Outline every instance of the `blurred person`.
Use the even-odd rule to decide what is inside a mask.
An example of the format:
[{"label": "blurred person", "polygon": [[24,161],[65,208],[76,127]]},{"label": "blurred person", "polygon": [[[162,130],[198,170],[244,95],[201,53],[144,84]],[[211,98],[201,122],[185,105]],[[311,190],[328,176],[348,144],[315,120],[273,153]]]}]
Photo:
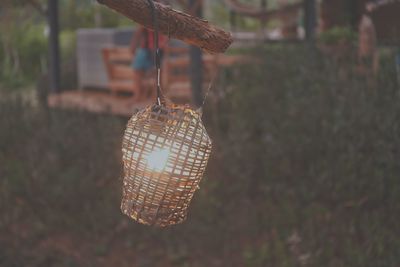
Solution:
[{"label": "blurred person", "polygon": [[377,40],[375,26],[369,14],[373,11],[373,7],[367,3],[365,11],[360,21],[359,28],[359,44],[358,48],[359,68],[360,73],[367,76],[369,78],[367,79],[374,78],[378,70],[378,61]]},{"label": "blurred person", "polygon": [[[143,82],[146,75],[147,75],[155,68],[155,62],[154,53],[155,55],[154,38],[155,38],[154,31],[146,28],[140,25],[135,32],[130,45],[131,51],[133,55],[132,66],[133,70],[133,75],[135,90],[140,95],[134,96],[136,100],[142,100],[148,97],[148,91],[147,93]],[[159,42],[160,56],[162,59],[163,50],[166,45],[168,40],[166,36],[159,33]],[[169,3],[165,1],[160,1],[154,0],[154,2],[162,3],[163,4]]]},{"label": "blurred person", "polygon": [[[155,60],[154,56],[155,52],[154,41],[154,32],[142,26],[139,26],[134,35],[131,42],[131,49],[133,56],[132,64],[134,79],[134,85],[139,95],[134,97],[138,100],[142,100],[147,97],[146,94],[146,89],[143,83],[145,76],[154,69],[155,65]],[[166,36],[159,34],[159,42],[160,54],[162,57],[162,51],[166,44],[167,40]]]}]

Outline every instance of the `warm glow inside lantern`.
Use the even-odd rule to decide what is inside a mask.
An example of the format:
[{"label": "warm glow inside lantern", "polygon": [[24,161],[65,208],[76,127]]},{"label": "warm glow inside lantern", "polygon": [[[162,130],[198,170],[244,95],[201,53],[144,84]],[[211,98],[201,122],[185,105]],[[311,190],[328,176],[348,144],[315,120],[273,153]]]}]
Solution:
[{"label": "warm glow inside lantern", "polygon": [[128,123],[123,140],[123,158],[124,168],[123,197],[121,207],[123,213],[141,223],[160,226],[174,225],[181,222],[186,218],[187,209],[203,175],[211,150],[211,141],[201,120],[200,114],[186,106],[176,106],[154,105],[139,112],[132,117]]},{"label": "warm glow inside lantern", "polygon": [[155,172],[159,172],[163,170],[167,162],[169,156],[170,150],[167,148],[162,148],[164,149],[159,149],[155,150],[148,154],[145,158],[147,165],[149,169]]}]

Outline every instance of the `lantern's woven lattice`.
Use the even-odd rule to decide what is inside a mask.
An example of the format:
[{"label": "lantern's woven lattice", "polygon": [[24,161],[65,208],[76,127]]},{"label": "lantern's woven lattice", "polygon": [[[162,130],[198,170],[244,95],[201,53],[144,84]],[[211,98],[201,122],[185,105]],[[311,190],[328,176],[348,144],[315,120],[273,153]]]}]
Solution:
[{"label": "lantern's woven lattice", "polygon": [[174,106],[154,105],[143,110],[134,115],[128,123],[123,140],[122,147],[124,168],[123,195],[121,207],[122,212],[140,223],[162,227],[179,223],[186,219],[188,206],[197,188],[205,170],[211,150],[211,141],[201,120],[201,115],[186,106]]}]

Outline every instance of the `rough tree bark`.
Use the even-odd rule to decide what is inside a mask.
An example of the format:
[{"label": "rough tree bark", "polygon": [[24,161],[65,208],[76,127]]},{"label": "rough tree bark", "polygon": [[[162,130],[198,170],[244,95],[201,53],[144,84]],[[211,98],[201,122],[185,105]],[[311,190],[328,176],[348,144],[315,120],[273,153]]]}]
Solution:
[{"label": "rough tree bark", "polygon": [[[159,24],[159,28],[160,32],[173,38],[179,39],[187,43],[197,46],[210,53],[223,53],[230,45],[233,41],[232,37],[230,33],[210,24],[205,20],[201,19],[173,9],[165,5],[155,2],[154,2],[157,12],[157,17]],[[110,8],[143,25],[148,28],[153,29],[151,13],[151,10],[146,0],[96,0],[101,4],[105,5]]]}]

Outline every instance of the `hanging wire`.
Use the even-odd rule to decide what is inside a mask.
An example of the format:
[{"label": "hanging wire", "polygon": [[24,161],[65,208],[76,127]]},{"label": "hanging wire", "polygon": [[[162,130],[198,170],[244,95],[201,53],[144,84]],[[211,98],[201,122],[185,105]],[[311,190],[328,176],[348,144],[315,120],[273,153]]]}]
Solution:
[{"label": "hanging wire", "polygon": [[[198,109],[197,111],[201,114],[203,114],[203,110],[206,102],[208,98],[209,94],[212,89],[214,85],[215,81],[217,78],[219,74],[218,68],[216,68],[214,72],[213,70],[213,74],[208,85],[208,87],[205,94],[204,95],[203,100],[201,105]],[[214,64],[217,64],[216,59],[215,57],[214,62]]]},{"label": "hanging wire", "polygon": [[155,58],[155,62],[157,74],[157,78],[156,93],[157,91],[156,100],[156,104],[160,105],[162,104],[161,97],[161,61],[160,57],[161,57],[160,53],[159,44],[159,34],[157,17],[156,10],[153,0],[147,0],[149,4],[151,10],[152,18],[152,22],[154,30],[154,38]]},{"label": "hanging wire", "polygon": [[214,82],[217,76],[217,74],[214,74],[212,78],[211,79],[206,92],[203,98],[203,99],[202,103],[200,107],[202,110],[204,106],[211,90],[214,84]]},{"label": "hanging wire", "polygon": [[[156,102],[157,106],[162,104],[161,81],[161,58],[159,46],[159,33],[157,16],[156,12],[156,8],[154,4],[153,0],[146,0],[149,4],[151,10],[153,29],[154,27],[154,38],[155,58],[155,62],[157,74],[157,79],[156,91],[157,93],[156,98]],[[202,114],[202,110],[208,97],[209,93],[213,86],[215,78],[216,78],[218,72],[215,72],[210,82],[206,93],[204,97],[201,105],[199,109],[199,110]],[[168,27],[168,36],[170,39],[170,33],[169,24]]]}]

